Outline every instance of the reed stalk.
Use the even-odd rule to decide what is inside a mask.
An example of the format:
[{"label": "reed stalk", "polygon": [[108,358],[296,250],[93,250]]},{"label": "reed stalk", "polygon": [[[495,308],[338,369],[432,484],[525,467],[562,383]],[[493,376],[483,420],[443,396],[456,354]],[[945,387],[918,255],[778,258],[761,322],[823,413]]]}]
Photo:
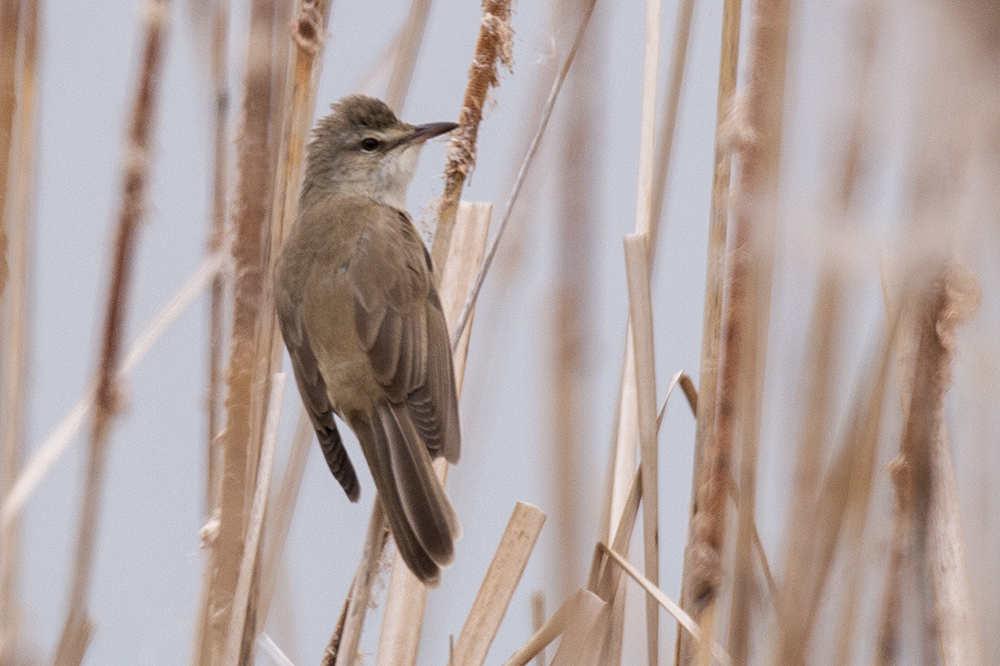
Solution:
[{"label": "reed stalk", "polygon": [[5,211],[9,181],[9,167],[12,157],[14,123],[17,104],[16,74],[17,68],[17,56],[21,16],[21,0],[3,0],[0,4],[0,296],[4,293],[9,274],[8,247],[8,235]]},{"label": "reed stalk", "polygon": [[[224,246],[228,192],[228,170],[230,136],[228,130],[229,104],[229,91],[226,77],[228,36],[229,0],[214,0],[211,5],[211,75],[214,98],[212,201],[211,221],[208,242],[208,251],[211,256],[221,252]],[[207,366],[207,449],[205,500],[205,517],[210,517],[219,506],[221,487],[218,468],[221,458],[220,441],[221,427],[224,420],[222,386],[222,375],[224,360],[224,331],[225,319],[223,310],[226,300],[227,281],[225,274],[219,273],[212,280],[209,299],[209,350]]]},{"label": "reed stalk", "polygon": [[411,0],[409,12],[404,26],[399,35],[394,49],[395,53],[388,82],[385,102],[397,115],[401,113],[406,99],[422,43],[431,6],[431,0]]},{"label": "reed stalk", "polygon": [[513,34],[509,23],[511,11],[511,0],[484,0],[482,7],[482,20],[458,121],[459,127],[452,132],[448,148],[448,160],[445,170],[445,187],[438,208],[438,222],[432,250],[432,262],[437,272],[443,270],[456,220],[458,205],[466,177],[475,164],[478,131],[486,98],[490,89],[500,84],[498,68],[500,64],[512,71],[513,62],[512,58]]},{"label": "reed stalk", "polygon": [[[10,183],[11,199],[5,222],[0,227],[9,229],[12,240],[9,259],[10,273],[7,315],[5,382],[2,407],[3,425],[2,459],[0,463],[0,497],[4,497],[14,484],[23,459],[25,402],[28,389],[27,355],[28,351],[30,286],[29,280],[33,231],[30,218],[33,212],[37,78],[39,5],[38,0],[25,0],[20,26],[22,47],[19,73],[17,139],[13,176]],[[15,521],[5,526],[0,533],[0,663],[14,663],[19,659],[23,641],[21,633],[22,616],[19,581],[21,556],[20,549],[21,537],[20,524]],[[5,213],[0,206],[0,218]]]},{"label": "reed stalk", "polygon": [[264,412],[268,386],[264,376],[265,364],[258,347],[261,324],[274,318],[272,312],[266,309],[264,294],[270,237],[270,209],[274,179],[270,166],[274,161],[270,155],[272,123],[272,48],[275,8],[273,0],[253,0],[250,13],[250,31],[242,107],[242,124],[237,145],[238,173],[232,216],[234,231],[232,248],[235,270],[233,285],[234,304],[229,361],[227,370],[226,423],[223,439],[222,485],[218,532],[206,565],[211,572],[206,576],[208,600],[207,622],[198,629],[200,640],[195,662],[200,666],[217,666],[221,664],[231,617],[246,534],[249,505],[257,475],[257,461],[262,441],[253,439],[256,424]]},{"label": "reed stalk", "polygon": [[112,254],[112,264],[96,381],[94,415],[90,432],[86,474],[77,534],[76,549],[68,612],[55,658],[55,666],[75,666],[80,663],[93,628],[87,611],[108,442],[114,419],[121,407],[117,370],[120,359],[137,236],[144,213],[149,173],[149,157],[154,114],[157,108],[163,47],[166,35],[169,5],[167,0],[151,0],[144,8],[145,29],[141,61],[127,134],[122,180],[122,195]]}]

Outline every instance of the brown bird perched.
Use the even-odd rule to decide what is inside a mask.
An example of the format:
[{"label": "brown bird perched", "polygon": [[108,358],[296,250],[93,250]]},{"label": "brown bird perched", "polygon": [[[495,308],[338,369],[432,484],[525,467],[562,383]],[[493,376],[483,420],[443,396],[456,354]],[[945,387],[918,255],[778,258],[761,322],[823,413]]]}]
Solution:
[{"label": "brown bird perched", "polygon": [[440,581],[440,567],[451,563],[460,529],[455,512],[432,467],[432,458],[442,456],[453,464],[460,455],[460,433],[453,365],[446,323],[434,282],[431,260],[406,210],[406,194],[423,142],[458,127],[452,122],[415,126],[400,121],[382,101],[354,94],[333,105],[333,113],[318,122],[308,150],[308,160],[297,216],[275,266],[275,292],[278,317],[302,399],[310,416],[330,470],[353,502],[360,496],[358,481],[333,419],[334,413],[350,426],[360,442],[399,552],[412,572],[426,584],[435,585]]}]

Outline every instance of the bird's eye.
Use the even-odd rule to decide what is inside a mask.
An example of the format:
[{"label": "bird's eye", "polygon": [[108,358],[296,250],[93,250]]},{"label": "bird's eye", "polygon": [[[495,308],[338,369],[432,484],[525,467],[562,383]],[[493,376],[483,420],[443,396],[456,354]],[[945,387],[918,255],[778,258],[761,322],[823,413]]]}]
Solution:
[{"label": "bird's eye", "polygon": [[373,152],[379,147],[380,143],[376,138],[369,137],[362,140],[360,144],[361,148],[364,152]]}]

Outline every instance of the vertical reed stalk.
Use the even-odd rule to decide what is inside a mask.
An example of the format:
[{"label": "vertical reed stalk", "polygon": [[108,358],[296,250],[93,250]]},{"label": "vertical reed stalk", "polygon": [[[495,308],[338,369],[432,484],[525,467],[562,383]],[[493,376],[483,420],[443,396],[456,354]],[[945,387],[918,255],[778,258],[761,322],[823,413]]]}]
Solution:
[{"label": "vertical reed stalk", "polygon": [[[566,598],[578,587],[583,569],[580,534],[585,521],[584,489],[590,484],[582,468],[581,445],[581,421],[586,414],[582,402],[586,368],[582,361],[587,358],[590,345],[586,322],[586,307],[591,300],[591,275],[594,257],[593,239],[595,226],[598,152],[601,134],[600,112],[603,75],[601,64],[603,46],[592,28],[578,56],[577,66],[567,77],[565,96],[569,96],[563,114],[563,126],[558,175],[559,218],[557,224],[556,285],[554,299],[552,411],[554,434],[554,474],[557,500],[555,527],[559,534],[560,553],[556,559],[559,599]],[[577,26],[590,0],[561,0],[554,5],[554,25],[559,26]]]},{"label": "vertical reed stalk", "polygon": [[[721,329],[732,157],[732,146],[723,129],[731,113],[736,86],[740,36],[741,0],[725,0],[723,7],[721,47],[716,112],[715,148],[711,196],[699,381],[699,390],[689,526],[685,550],[681,590],[682,606],[689,610],[693,607],[696,573],[702,565],[698,558],[710,554],[696,548],[694,518],[698,513],[702,502],[707,501],[706,452],[715,426],[721,341]],[[694,646],[689,636],[678,628],[674,663],[689,664]]]},{"label": "vertical reed stalk", "polygon": [[17,53],[21,8],[21,0],[0,0],[0,296],[4,293],[9,273],[8,258],[8,233],[5,213],[9,178],[8,170],[12,155],[14,120],[17,99],[16,82]]},{"label": "vertical reed stalk", "polygon": [[[630,309],[630,321],[633,332],[638,414],[641,452],[644,558],[645,576],[654,586],[658,585],[659,566],[658,443],[656,420],[656,393],[654,339],[648,258],[648,234],[627,235],[624,240]],[[653,666],[658,663],[659,637],[659,606],[653,598],[647,596],[647,633],[648,663]]]},{"label": "vertical reed stalk", "polygon": [[[211,72],[214,97],[212,213],[208,245],[208,252],[213,255],[221,251],[224,244],[228,186],[229,135],[228,128],[229,92],[226,78],[228,33],[229,0],[213,0],[211,7]],[[227,278],[221,271],[213,279],[210,288],[208,379],[207,397],[207,455],[205,499],[205,516],[210,517],[219,505],[221,486],[218,467],[221,457],[219,442],[223,420],[222,372],[224,360],[224,312]]]},{"label": "vertical reed stalk", "polygon": [[[721,581],[721,555],[726,526],[726,508],[734,441],[738,422],[743,436],[743,455],[754,467],[759,424],[759,404],[770,297],[770,254],[772,247],[768,232],[777,213],[777,182],[780,151],[788,22],[788,0],[758,0],[750,49],[749,84],[745,113],[749,134],[755,138],[741,147],[740,199],[735,207],[733,248],[727,268],[726,281],[728,301],[723,332],[716,421],[709,448],[705,453],[706,474],[700,481],[695,530],[690,594],[692,603],[687,609],[698,623],[707,612],[713,615]],[[746,467],[741,473],[739,508],[743,514],[753,510],[754,489],[745,484],[755,482],[755,471]],[[691,664],[691,651],[680,654],[680,664]],[[730,618],[731,622],[744,621],[740,618]]]},{"label": "vertical reed stalk", "polygon": [[272,123],[272,34],[275,11],[274,0],[253,0],[251,7],[251,20],[243,103],[243,116],[238,145],[238,178],[232,214],[235,231],[232,248],[235,270],[233,287],[234,305],[229,363],[227,373],[226,422],[223,438],[223,462],[219,530],[207,565],[210,569],[208,626],[200,629],[208,640],[203,640],[197,657],[199,666],[216,666],[221,663],[241,561],[250,500],[257,474],[256,465],[261,441],[253,439],[256,424],[265,410],[267,383],[261,373],[265,368],[258,347],[261,322],[273,319],[272,311],[265,309],[264,290],[270,240],[269,214],[274,180],[270,167],[273,162],[270,154]]},{"label": "vertical reed stalk", "polygon": [[[19,109],[15,169],[11,184],[12,198],[9,207],[8,224],[1,225],[11,230],[10,266],[11,272],[8,291],[6,368],[2,410],[3,426],[3,451],[0,463],[0,497],[5,497],[13,485],[19,472],[23,455],[24,423],[24,406],[28,388],[27,356],[28,346],[30,285],[29,280],[32,240],[31,222],[34,175],[38,25],[39,17],[38,0],[26,0],[21,24],[22,50],[18,95]],[[16,663],[21,647],[21,615],[18,579],[20,568],[20,523],[13,521],[0,530],[0,663]]]},{"label": "vertical reed stalk", "polygon": [[121,406],[116,370],[119,364],[138,229],[144,213],[149,167],[149,157],[153,120],[158,98],[163,46],[168,19],[168,0],[151,0],[144,8],[145,32],[142,58],[128,131],[123,170],[122,197],[115,236],[110,281],[97,374],[95,409],[90,435],[82,508],[78,525],[77,545],[68,612],[55,660],[56,666],[76,666],[82,659],[92,628],[87,612],[107,448],[113,421]]}]

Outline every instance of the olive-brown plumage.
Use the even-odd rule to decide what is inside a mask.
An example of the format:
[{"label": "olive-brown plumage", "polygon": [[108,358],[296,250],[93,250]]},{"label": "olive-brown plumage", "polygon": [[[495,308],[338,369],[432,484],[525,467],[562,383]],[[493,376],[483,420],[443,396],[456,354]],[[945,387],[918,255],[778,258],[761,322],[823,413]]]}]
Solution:
[{"label": "olive-brown plumage", "polygon": [[332,114],[318,122],[311,144],[297,218],[276,263],[275,288],[278,317],[303,402],[312,420],[329,467],[353,502],[360,496],[357,478],[332,416],[336,413],[357,434],[399,551],[412,572],[426,584],[437,584],[442,566],[451,562],[460,530],[455,513],[431,466],[432,458],[440,456],[456,463],[460,449],[458,411],[448,331],[434,283],[430,258],[405,209],[407,189],[422,141],[455,128],[452,122],[415,126],[400,122],[381,101],[354,95],[336,104]]}]

